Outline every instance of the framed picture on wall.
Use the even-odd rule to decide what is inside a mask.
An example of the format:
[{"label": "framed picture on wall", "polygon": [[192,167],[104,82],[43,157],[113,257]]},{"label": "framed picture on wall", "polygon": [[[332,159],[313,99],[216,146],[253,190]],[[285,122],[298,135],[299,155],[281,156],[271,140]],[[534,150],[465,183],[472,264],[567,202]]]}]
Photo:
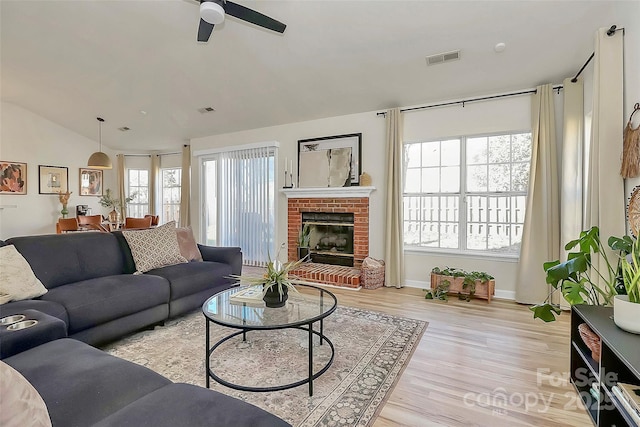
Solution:
[{"label": "framed picture on wall", "polygon": [[0,193],[4,194],[27,195],[27,163],[4,161],[0,161]]},{"label": "framed picture on wall", "polygon": [[80,188],[79,194],[82,196],[103,196],[103,171],[95,169],[80,168],[79,182]]},{"label": "framed picture on wall", "polygon": [[68,168],[55,166],[39,165],[39,194],[56,194],[68,191]]},{"label": "framed picture on wall", "polygon": [[298,179],[299,187],[335,187],[358,186],[361,172],[361,153],[362,133],[350,134],[300,140],[298,142]]}]

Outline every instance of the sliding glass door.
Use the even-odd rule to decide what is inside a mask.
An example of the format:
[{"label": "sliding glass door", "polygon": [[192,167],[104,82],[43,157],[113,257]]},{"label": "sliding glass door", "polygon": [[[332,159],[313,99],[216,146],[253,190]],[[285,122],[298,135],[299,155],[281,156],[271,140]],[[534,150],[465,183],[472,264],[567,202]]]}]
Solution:
[{"label": "sliding glass door", "polygon": [[256,148],[231,151],[223,151],[202,160],[203,222],[206,243],[210,245],[242,247],[245,265],[265,265],[269,256],[275,256],[274,246],[275,225],[275,147],[260,147]]}]

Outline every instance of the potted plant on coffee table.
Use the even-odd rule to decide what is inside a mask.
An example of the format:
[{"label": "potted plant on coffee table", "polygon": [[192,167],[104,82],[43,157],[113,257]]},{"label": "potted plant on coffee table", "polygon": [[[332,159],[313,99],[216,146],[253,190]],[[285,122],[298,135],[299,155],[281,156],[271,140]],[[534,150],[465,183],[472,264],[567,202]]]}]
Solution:
[{"label": "potted plant on coffee table", "polygon": [[279,261],[280,250],[285,246],[282,244],[274,260],[269,256],[265,272],[262,276],[244,276],[232,275],[231,277],[239,280],[240,284],[247,284],[253,286],[261,286],[263,299],[267,307],[272,308],[278,308],[284,306],[288,298],[288,294],[289,290],[297,292],[297,290],[290,280],[289,273],[305,261],[305,258],[295,261],[283,263]]},{"label": "potted plant on coffee table", "polygon": [[309,253],[310,245],[310,240],[311,228],[309,224],[305,224],[300,230],[298,237],[298,243],[297,241],[298,247],[297,249],[298,253],[298,259],[303,259],[307,257]]}]

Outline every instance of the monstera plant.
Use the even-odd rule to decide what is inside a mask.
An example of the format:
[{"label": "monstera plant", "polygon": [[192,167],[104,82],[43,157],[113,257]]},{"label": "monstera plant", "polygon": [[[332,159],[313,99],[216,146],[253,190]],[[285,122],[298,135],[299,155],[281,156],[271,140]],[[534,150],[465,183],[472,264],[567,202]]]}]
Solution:
[{"label": "monstera plant", "polygon": [[[534,312],[534,318],[539,318],[546,322],[552,322],[561,311],[558,305],[552,303],[554,295],[559,291],[570,305],[580,304],[599,305],[608,305],[612,304],[614,296],[624,292],[624,286],[622,281],[621,258],[630,253],[633,245],[633,241],[630,236],[617,237],[611,236],[607,242],[609,247],[620,255],[613,264],[610,260],[600,239],[598,227],[594,226],[587,230],[581,232],[579,238],[566,244],[565,249],[571,251],[564,263],[557,260],[547,262],[542,266],[546,272],[546,282],[551,286],[552,290],[545,301],[529,308]],[[597,256],[600,262],[594,262]]]}]

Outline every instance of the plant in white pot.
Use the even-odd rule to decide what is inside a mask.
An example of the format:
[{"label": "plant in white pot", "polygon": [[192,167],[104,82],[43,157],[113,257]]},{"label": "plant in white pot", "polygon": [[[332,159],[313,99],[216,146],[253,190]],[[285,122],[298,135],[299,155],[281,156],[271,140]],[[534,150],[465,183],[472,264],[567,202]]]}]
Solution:
[{"label": "plant in white pot", "polygon": [[621,259],[622,274],[626,295],[616,295],[614,298],[614,321],[617,326],[626,331],[640,335],[640,240],[636,239],[633,244],[631,252],[628,256]]}]

